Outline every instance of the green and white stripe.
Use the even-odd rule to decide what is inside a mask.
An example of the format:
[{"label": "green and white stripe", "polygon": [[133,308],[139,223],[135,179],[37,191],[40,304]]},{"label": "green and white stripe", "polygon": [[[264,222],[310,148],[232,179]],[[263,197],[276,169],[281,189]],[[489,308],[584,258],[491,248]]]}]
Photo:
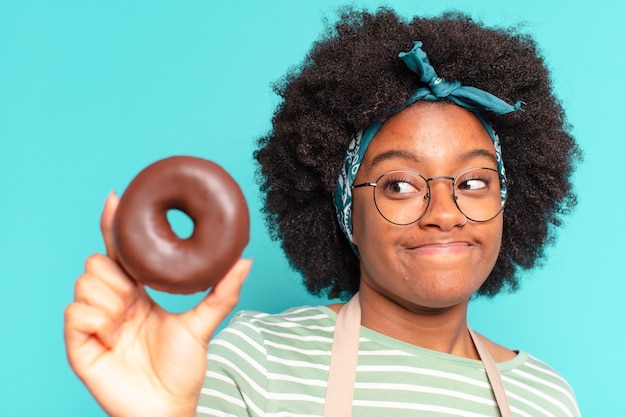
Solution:
[{"label": "green and white stripe", "polygon": [[[230,325],[211,341],[209,351],[209,364],[198,407],[198,416],[322,417],[333,332],[336,314],[326,307],[301,307],[276,315],[252,312],[240,312]],[[417,416],[461,416],[472,417],[499,416],[482,362],[416,347],[362,327],[352,417],[390,416],[399,417]],[[542,362],[521,351],[514,360],[499,364],[513,416],[536,417],[580,417],[573,391],[561,376]]]}]

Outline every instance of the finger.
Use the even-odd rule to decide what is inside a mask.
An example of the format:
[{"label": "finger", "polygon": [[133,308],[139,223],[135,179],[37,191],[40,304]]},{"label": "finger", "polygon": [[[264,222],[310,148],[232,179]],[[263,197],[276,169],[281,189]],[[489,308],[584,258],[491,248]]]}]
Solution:
[{"label": "finger", "polygon": [[102,213],[100,221],[100,226],[107,254],[113,260],[117,261],[117,256],[113,242],[113,224],[116,211],[119,203],[119,199],[113,190],[107,197]]},{"label": "finger", "polygon": [[[94,254],[87,258],[85,265],[85,273],[76,281],[75,298],[78,301],[85,301],[89,304],[105,307],[108,299],[107,297],[120,299],[124,308],[134,304],[141,294],[142,288],[137,285],[137,283],[128,276],[119,265],[107,256],[99,254]],[[115,300],[110,302],[117,303]]]},{"label": "finger", "polygon": [[186,313],[181,317],[194,335],[205,345],[213,334],[215,330],[220,324],[236,306],[238,303],[242,286],[249,272],[252,262],[250,259],[239,259],[227,274],[217,283],[214,286],[208,295],[193,309]]},{"label": "finger", "polygon": [[123,297],[114,292],[112,288],[108,286],[96,276],[88,274],[84,274],[76,281],[75,288],[75,302],[91,306],[104,312],[111,318],[115,326],[119,326],[123,322],[127,315],[128,306],[132,303],[126,303]]},{"label": "finger", "polygon": [[73,369],[78,372],[93,363],[101,356],[104,351],[114,346],[118,338],[118,332],[111,319],[105,311],[86,304],[74,302],[67,307],[65,311],[65,316],[64,335],[68,359]]},{"label": "finger", "polygon": [[125,323],[136,319],[141,320],[151,309],[154,303],[144,288],[128,277],[118,265],[105,255],[95,254],[87,259],[85,273],[77,279],[75,286],[75,301],[100,309],[105,312],[111,319],[112,331],[118,332]]}]

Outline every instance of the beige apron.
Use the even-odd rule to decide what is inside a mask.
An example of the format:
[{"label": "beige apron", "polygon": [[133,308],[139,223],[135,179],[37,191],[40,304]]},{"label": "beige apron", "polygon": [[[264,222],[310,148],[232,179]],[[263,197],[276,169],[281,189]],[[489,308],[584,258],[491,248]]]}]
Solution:
[{"label": "beige apron", "polygon": [[[330,361],[330,365],[324,412],[324,417],[351,417],[359,346],[361,312],[358,292],[351,300],[342,307],[338,314],[334,335]],[[472,339],[483,365],[495,396],[496,402],[502,417],[512,417],[497,365],[485,347],[473,331],[468,327]]]}]

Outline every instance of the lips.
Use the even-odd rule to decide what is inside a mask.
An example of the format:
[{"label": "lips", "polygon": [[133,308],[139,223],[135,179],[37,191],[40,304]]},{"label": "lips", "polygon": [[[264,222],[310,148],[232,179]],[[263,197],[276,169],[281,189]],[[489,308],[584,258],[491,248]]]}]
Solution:
[{"label": "lips", "polygon": [[444,255],[458,254],[467,252],[472,246],[468,241],[439,241],[437,242],[429,242],[418,245],[407,249],[413,252],[421,254]]}]

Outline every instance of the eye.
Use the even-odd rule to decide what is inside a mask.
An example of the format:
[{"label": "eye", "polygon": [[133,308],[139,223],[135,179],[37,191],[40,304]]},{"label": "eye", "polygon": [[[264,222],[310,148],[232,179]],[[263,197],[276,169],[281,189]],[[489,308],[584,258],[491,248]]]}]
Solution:
[{"label": "eye", "polygon": [[382,182],[379,186],[387,198],[410,198],[422,194],[425,187],[425,182],[423,185],[419,177],[414,176],[406,174],[408,175],[388,175],[383,178]]},{"label": "eye", "polygon": [[498,189],[499,180],[496,171],[487,169],[472,169],[462,174],[457,180],[456,189],[458,193],[467,195],[480,196],[486,195]]},{"label": "eye", "polygon": [[462,182],[458,184],[458,188],[462,190],[466,190],[468,191],[484,189],[489,187],[489,180],[487,179],[473,178],[475,179],[466,179]]},{"label": "eye", "polygon": [[393,181],[395,182],[390,182],[385,185],[385,189],[393,193],[404,194],[408,193],[415,192],[416,190],[410,183],[401,181]]}]

